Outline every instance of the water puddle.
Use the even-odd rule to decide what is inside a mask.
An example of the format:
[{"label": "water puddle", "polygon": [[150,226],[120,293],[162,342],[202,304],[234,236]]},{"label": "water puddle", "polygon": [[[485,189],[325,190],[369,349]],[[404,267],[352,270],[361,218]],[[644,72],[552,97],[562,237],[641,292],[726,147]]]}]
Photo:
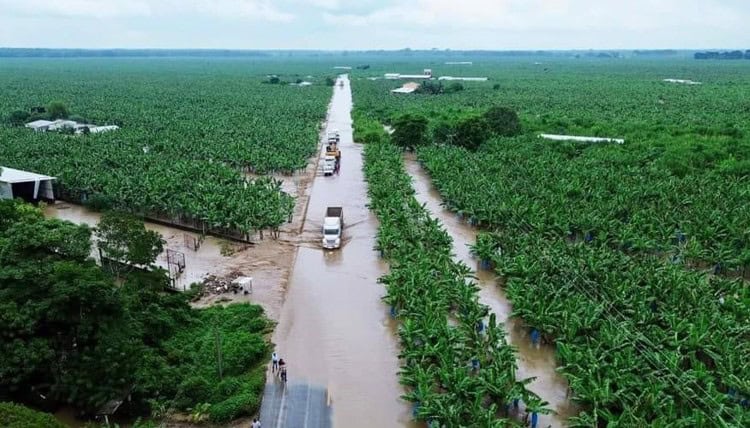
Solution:
[{"label": "water puddle", "polygon": [[[367,207],[367,190],[362,171],[361,147],[352,143],[351,96],[348,78],[343,78],[344,88],[336,86],[329,114],[329,129],[337,129],[341,135],[340,147],[342,152],[340,176],[315,176],[300,236],[306,244],[299,246],[280,320],[273,338],[279,354],[287,363],[290,380],[305,381],[327,387],[333,406],[333,424],[339,427],[384,427],[417,426],[411,422],[410,406],[399,397],[405,392],[398,382],[399,348],[387,307],[380,300],[386,290],[376,280],[388,270],[374,250],[378,223]],[[318,246],[322,221],[327,206],[342,206],[345,224],[343,245],[339,250],[325,251]]]},{"label": "water puddle", "polygon": [[432,215],[438,218],[452,238],[455,257],[473,269],[477,283],[480,287],[479,296],[481,303],[488,306],[496,316],[498,322],[504,323],[509,343],[518,349],[518,378],[537,377],[528,388],[549,403],[549,407],[555,414],[539,416],[539,426],[563,427],[567,418],[576,414],[576,408],[567,398],[568,382],[556,372],[555,349],[547,344],[537,347],[532,344],[528,334],[519,320],[510,317],[512,307],[503,290],[497,283],[498,279],[493,272],[479,269],[479,262],[471,256],[470,247],[475,241],[477,233],[476,229],[458,219],[456,215],[443,207],[440,195],[432,185],[430,178],[417,161],[413,154],[406,154],[405,159],[405,167],[412,178],[417,200],[425,205]]}]

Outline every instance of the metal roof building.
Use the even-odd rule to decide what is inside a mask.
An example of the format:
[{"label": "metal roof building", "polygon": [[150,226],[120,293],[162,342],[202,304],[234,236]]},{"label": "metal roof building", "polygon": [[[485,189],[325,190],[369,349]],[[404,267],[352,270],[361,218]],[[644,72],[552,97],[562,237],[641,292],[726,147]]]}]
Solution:
[{"label": "metal roof building", "polygon": [[41,200],[54,201],[53,183],[57,178],[20,170],[0,166],[0,199],[9,199],[20,198],[30,202],[36,202]]}]

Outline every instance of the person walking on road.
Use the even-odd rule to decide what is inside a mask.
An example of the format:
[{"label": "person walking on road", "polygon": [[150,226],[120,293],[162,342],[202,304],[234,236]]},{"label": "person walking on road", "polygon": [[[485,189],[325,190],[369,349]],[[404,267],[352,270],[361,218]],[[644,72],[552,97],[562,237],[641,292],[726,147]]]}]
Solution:
[{"label": "person walking on road", "polygon": [[275,373],[279,368],[279,358],[276,352],[274,351],[272,354],[272,373]]},{"label": "person walking on road", "polygon": [[280,377],[282,369],[283,370],[285,370],[286,366],[286,364],[283,358],[282,358],[278,360],[277,367],[277,373]]},{"label": "person walking on road", "polygon": [[281,378],[282,382],[286,383],[287,381],[287,369],[286,367],[282,367],[281,370]]},{"label": "person walking on road", "polygon": [[256,418],[254,418],[252,424],[251,423],[251,428],[261,428],[261,422]]}]

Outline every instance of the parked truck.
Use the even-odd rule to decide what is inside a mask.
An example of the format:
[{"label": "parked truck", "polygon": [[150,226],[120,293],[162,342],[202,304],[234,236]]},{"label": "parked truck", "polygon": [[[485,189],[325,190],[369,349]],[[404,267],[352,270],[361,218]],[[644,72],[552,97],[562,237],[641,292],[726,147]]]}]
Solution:
[{"label": "parked truck", "polygon": [[343,207],[327,207],[326,214],[323,225],[323,231],[322,246],[326,249],[336,249],[340,248],[344,224],[343,219]]}]

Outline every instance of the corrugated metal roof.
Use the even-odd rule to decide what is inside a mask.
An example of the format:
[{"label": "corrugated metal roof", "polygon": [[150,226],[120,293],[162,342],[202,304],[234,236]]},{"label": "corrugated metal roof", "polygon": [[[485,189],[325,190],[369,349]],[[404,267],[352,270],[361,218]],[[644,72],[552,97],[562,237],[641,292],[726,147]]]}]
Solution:
[{"label": "corrugated metal roof", "polygon": [[4,167],[0,167],[0,182],[11,183],[16,183],[32,181],[50,180],[54,180],[55,177],[48,176],[20,170]]}]

